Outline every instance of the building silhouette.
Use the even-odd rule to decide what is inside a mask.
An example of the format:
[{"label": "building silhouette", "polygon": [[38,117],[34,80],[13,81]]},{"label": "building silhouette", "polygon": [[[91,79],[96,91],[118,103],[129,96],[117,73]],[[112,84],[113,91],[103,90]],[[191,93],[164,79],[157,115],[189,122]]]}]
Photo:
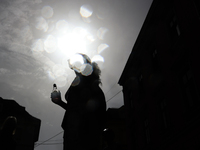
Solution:
[{"label": "building silhouette", "polygon": [[120,78],[119,83],[123,88],[124,102],[125,108],[127,112],[127,138],[128,150],[145,150],[149,149],[158,150],[173,150],[186,149],[195,150],[200,149],[200,73],[199,69],[200,61],[200,0],[154,0],[151,6],[134,46],[124,69]]},{"label": "building silhouette", "polygon": [[[125,108],[126,107],[122,106],[119,108],[108,108],[106,112],[106,121],[104,127],[105,125],[105,129],[111,129],[114,133],[114,140],[123,150],[127,149],[126,130],[126,113]],[[101,146],[104,147],[104,146],[105,145]]]},{"label": "building silhouette", "polygon": [[17,119],[17,128],[14,137],[15,140],[17,145],[16,146],[16,150],[33,150],[35,142],[38,141],[40,128],[41,122],[41,120],[34,117],[29,114],[25,109],[25,107],[19,105],[16,101],[12,100],[4,99],[0,97],[0,126],[2,125],[5,119],[9,116],[15,116]]}]

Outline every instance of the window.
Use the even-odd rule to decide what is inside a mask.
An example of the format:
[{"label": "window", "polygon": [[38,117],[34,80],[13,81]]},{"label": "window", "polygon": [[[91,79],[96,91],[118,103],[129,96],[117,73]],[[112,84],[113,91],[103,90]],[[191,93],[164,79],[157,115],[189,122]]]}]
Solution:
[{"label": "window", "polygon": [[177,18],[175,14],[173,14],[170,20],[169,25],[170,36],[172,41],[172,45],[173,44],[177,41],[177,39],[180,35],[181,34],[177,19]]},{"label": "window", "polygon": [[148,119],[145,119],[144,122],[145,133],[146,139],[147,144],[150,143],[150,130],[149,123]]}]

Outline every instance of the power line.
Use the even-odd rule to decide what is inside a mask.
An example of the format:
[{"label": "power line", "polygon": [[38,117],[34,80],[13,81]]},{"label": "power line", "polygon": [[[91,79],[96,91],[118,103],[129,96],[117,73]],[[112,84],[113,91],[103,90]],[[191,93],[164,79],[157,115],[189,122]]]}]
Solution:
[{"label": "power line", "polygon": [[106,101],[107,103],[109,101],[119,94],[122,90],[120,90],[120,91],[116,93],[116,94]]},{"label": "power line", "polygon": [[44,143],[40,145],[59,145],[64,143],[62,142],[58,143]]},{"label": "power line", "polygon": [[61,132],[60,132],[57,134],[46,140],[39,144],[34,147],[35,148],[39,146],[40,145],[41,145],[46,142],[57,136],[63,132],[62,130]]},{"label": "power line", "polygon": [[116,82],[105,94],[105,96],[108,92],[112,91],[110,90],[112,89],[116,86]]},{"label": "power line", "polygon": [[[63,139],[59,139],[55,140],[49,140],[49,142],[58,141],[56,142],[60,141],[63,141]],[[43,142],[45,141],[37,141],[38,144]]]}]

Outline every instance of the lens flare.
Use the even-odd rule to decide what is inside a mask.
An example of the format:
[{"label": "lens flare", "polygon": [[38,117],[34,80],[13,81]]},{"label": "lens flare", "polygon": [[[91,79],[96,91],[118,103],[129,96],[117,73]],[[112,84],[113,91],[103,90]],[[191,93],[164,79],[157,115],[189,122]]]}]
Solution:
[{"label": "lens flare", "polygon": [[96,62],[101,69],[103,68],[104,58],[100,55],[94,55],[92,59],[92,62]]},{"label": "lens flare", "polygon": [[68,34],[57,38],[58,49],[59,48],[63,53],[64,51],[64,53],[67,57],[71,57],[75,52],[74,53],[75,46],[74,48],[75,43],[74,38],[71,38],[71,34]]},{"label": "lens flare", "polygon": [[47,33],[52,33],[54,31],[55,27],[54,23],[53,22],[49,23],[49,24],[48,28]]},{"label": "lens flare", "polygon": [[66,56],[62,58],[62,64],[65,68],[66,69],[70,68],[68,67],[69,65],[69,57]]},{"label": "lens flare", "polygon": [[56,49],[57,46],[56,39],[53,35],[49,35],[45,41],[44,42],[44,48],[47,53],[53,53]]},{"label": "lens flare", "polygon": [[61,77],[57,77],[54,81],[54,84],[55,82],[58,87],[62,87],[66,86],[67,82],[67,78],[64,76],[59,76]]},{"label": "lens flare", "polygon": [[82,56],[83,55],[77,54],[73,55],[69,60],[69,67],[74,70],[78,72],[82,71],[81,70],[81,67],[85,62]]},{"label": "lens flare", "polygon": [[66,54],[66,56],[70,57],[71,56],[77,52],[85,52],[86,46],[85,41],[79,37],[76,37],[78,36],[72,34],[68,34],[68,35],[63,36],[59,38],[58,38],[57,42],[58,40],[58,48]]},{"label": "lens flare", "polygon": [[70,33],[57,38],[58,48],[65,53],[66,56],[70,57],[76,53],[85,53],[86,51],[86,41],[85,41],[86,39],[87,31],[82,28],[78,27],[76,28]]},{"label": "lens flare", "polygon": [[55,80],[55,76],[54,75],[51,71],[47,71],[48,76],[50,80]]},{"label": "lens flare", "polygon": [[97,50],[98,54],[100,54],[106,49],[109,47],[107,44],[104,43],[99,45]]},{"label": "lens flare", "polygon": [[37,41],[33,43],[32,47],[32,51],[37,52],[42,52],[44,49],[44,45],[43,40],[39,39],[37,40],[35,40]]},{"label": "lens flare", "polygon": [[91,18],[88,18],[82,17],[82,20],[87,23],[91,23]]},{"label": "lens flare", "polygon": [[48,30],[48,24],[46,20],[42,17],[38,17],[37,19],[36,17],[36,23],[35,27],[39,30],[41,30],[45,32]]},{"label": "lens flare", "polygon": [[73,35],[74,35],[78,37],[80,36],[80,38],[82,38],[86,37],[87,33],[88,34],[86,30],[81,27],[77,27],[73,29],[75,30],[72,31]]},{"label": "lens flare", "polygon": [[108,31],[108,29],[104,27],[102,27],[98,29],[97,33],[97,37],[102,40],[104,39],[105,35]]},{"label": "lens flare", "polygon": [[22,39],[24,43],[32,39],[33,38],[32,33],[30,26],[28,26],[28,25],[24,27],[21,31],[20,36],[21,34],[21,39]]},{"label": "lens flare", "polygon": [[53,13],[53,9],[49,6],[44,6],[41,11],[43,17],[47,18],[51,18],[52,17],[54,12]]},{"label": "lens flare", "polygon": [[95,55],[94,57],[93,55],[92,62],[104,62],[104,58],[100,55]]},{"label": "lens flare", "polygon": [[85,76],[88,76],[92,74],[93,70],[93,69],[92,65],[87,63],[88,64],[83,64],[80,69],[81,74]]},{"label": "lens flare", "polygon": [[56,28],[58,31],[62,33],[66,33],[68,31],[69,27],[68,26],[68,22],[64,20],[59,20],[56,24]]},{"label": "lens flare", "polygon": [[82,5],[80,8],[80,12],[81,16],[87,18],[91,16],[93,12],[92,7],[89,5]]},{"label": "lens flare", "polygon": [[94,42],[95,40],[94,36],[92,34],[88,34],[86,37],[90,42]]},{"label": "lens flare", "polygon": [[63,66],[61,65],[57,65],[59,64],[55,65],[54,65],[52,69],[53,73],[54,73],[55,77],[63,76],[65,74],[65,70]]},{"label": "lens flare", "polygon": [[111,13],[111,9],[112,10],[110,5],[105,1],[101,1],[97,7],[97,11],[96,12],[97,17],[102,20],[103,19],[105,19],[109,17]]}]

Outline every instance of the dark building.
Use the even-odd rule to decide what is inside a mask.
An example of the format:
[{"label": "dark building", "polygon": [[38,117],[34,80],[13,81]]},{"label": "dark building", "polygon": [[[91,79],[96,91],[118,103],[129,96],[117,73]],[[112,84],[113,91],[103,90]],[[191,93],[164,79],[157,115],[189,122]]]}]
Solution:
[{"label": "dark building", "polygon": [[158,150],[181,150],[179,149],[195,150],[200,149],[200,73],[199,69],[200,63],[200,0],[154,0],[151,6],[128,60],[118,83],[123,87],[124,102],[127,113],[127,135],[128,149],[143,150],[149,149]]},{"label": "dark building", "polygon": [[126,125],[125,121],[126,115],[125,107],[123,106],[119,107],[121,108],[108,108],[106,114],[107,121],[106,121],[105,125],[105,129],[110,129],[114,132],[115,138],[114,136],[114,140],[123,150],[127,149],[126,134],[125,136],[126,130]]},{"label": "dark building", "polygon": [[21,106],[16,102],[14,100],[2,99],[0,96],[0,126],[2,125],[5,119],[9,116],[15,116],[17,119],[17,128],[14,137],[15,140],[17,145],[16,146],[16,150],[33,150],[35,142],[38,141],[39,134],[41,122],[42,121],[30,115],[25,109],[25,107]]}]

